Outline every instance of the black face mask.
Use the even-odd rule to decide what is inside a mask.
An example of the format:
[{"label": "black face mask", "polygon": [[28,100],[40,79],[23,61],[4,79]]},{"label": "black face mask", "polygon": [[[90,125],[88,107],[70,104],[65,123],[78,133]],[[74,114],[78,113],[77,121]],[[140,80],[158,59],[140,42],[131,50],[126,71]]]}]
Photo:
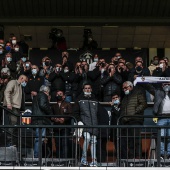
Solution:
[{"label": "black face mask", "polygon": [[3,79],[7,79],[8,77],[8,75],[2,75],[1,78]]},{"label": "black face mask", "polygon": [[45,62],[46,67],[47,66],[50,66],[50,62]]},{"label": "black face mask", "polygon": [[118,61],[114,61],[114,64],[117,65],[118,63]]},{"label": "black face mask", "polygon": [[62,96],[56,96],[57,101],[62,101]]},{"label": "black face mask", "polygon": [[141,70],[142,72],[142,67],[138,66],[137,68],[136,66],[136,71],[140,72]]}]

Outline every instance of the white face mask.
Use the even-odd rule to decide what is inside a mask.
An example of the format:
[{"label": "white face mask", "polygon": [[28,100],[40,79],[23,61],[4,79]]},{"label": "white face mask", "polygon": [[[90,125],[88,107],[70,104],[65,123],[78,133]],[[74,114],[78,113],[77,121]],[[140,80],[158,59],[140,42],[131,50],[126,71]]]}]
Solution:
[{"label": "white face mask", "polygon": [[91,95],[91,92],[84,92],[84,95]]},{"label": "white face mask", "polygon": [[4,53],[3,52],[3,50],[0,50],[0,54]]},{"label": "white face mask", "polygon": [[10,62],[12,61],[12,58],[11,57],[7,57],[7,61]]},{"label": "white face mask", "polygon": [[68,69],[64,69],[64,73],[66,73],[70,71]]},{"label": "white face mask", "polygon": [[102,74],[105,70],[103,67],[101,70],[101,72]]},{"label": "white face mask", "polygon": [[60,67],[56,67],[56,71],[58,72],[62,70],[61,69]]},{"label": "white face mask", "polygon": [[29,64],[28,63],[24,64],[27,66],[25,67],[29,67]]},{"label": "white face mask", "polygon": [[163,68],[163,64],[160,64],[159,67],[162,68]]},{"label": "white face mask", "polygon": [[19,48],[15,48],[15,51],[18,52],[19,50]]},{"label": "white face mask", "polygon": [[165,92],[169,92],[170,90],[170,86],[168,85],[167,85],[163,87],[163,89]]},{"label": "white face mask", "polygon": [[0,46],[4,47],[4,44],[0,44]]},{"label": "white face mask", "polygon": [[37,70],[36,69],[32,69],[32,73],[33,75],[37,74]]},{"label": "white face mask", "polygon": [[125,90],[127,91],[124,91],[125,95],[127,95],[131,92],[129,90]]},{"label": "white face mask", "polygon": [[94,58],[94,62],[98,62],[98,58]]},{"label": "white face mask", "polygon": [[16,44],[16,40],[12,40],[12,44],[15,45]]}]

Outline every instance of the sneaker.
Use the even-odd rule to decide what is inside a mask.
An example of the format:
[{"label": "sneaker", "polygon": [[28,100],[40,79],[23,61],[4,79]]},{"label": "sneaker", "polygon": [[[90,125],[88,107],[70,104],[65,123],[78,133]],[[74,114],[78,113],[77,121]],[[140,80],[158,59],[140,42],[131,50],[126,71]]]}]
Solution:
[{"label": "sneaker", "polygon": [[98,165],[97,161],[93,161],[90,163],[90,167],[97,167]]},{"label": "sneaker", "polygon": [[81,160],[81,164],[85,166],[89,165],[88,164],[87,160],[85,159],[87,158],[82,157]]},{"label": "sneaker", "polygon": [[164,158],[164,155],[161,155],[160,158],[160,160],[164,160],[165,156]]}]

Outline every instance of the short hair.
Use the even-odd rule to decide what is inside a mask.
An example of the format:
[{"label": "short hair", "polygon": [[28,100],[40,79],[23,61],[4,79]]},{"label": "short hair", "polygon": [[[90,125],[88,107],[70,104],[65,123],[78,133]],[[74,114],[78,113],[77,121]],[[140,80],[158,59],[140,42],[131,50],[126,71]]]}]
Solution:
[{"label": "short hair", "polygon": [[50,92],[50,90],[49,86],[42,85],[40,88],[40,92]]},{"label": "short hair", "polygon": [[132,87],[133,89],[133,85],[131,81],[126,81],[122,84],[127,84],[127,85]]},{"label": "short hair", "polygon": [[112,93],[112,96],[115,96],[116,95],[120,97],[120,92],[118,91],[116,91]]},{"label": "short hair", "polygon": [[83,90],[86,85],[90,85],[92,89],[92,84],[89,82],[87,82],[82,85]]}]

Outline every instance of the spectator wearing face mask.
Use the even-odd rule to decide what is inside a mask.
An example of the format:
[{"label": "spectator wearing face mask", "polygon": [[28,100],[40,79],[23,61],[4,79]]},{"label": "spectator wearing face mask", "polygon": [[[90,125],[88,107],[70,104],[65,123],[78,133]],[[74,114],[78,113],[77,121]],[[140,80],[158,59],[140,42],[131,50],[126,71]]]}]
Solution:
[{"label": "spectator wearing face mask", "polygon": [[93,57],[93,61],[90,65],[89,63],[89,71],[93,71],[96,67],[97,62],[98,64],[99,58],[98,54],[95,54]]},{"label": "spectator wearing face mask", "polygon": [[120,74],[122,78],[122,82],[124,82],[128,80],[129,73],[130,73],[127,68],[124,62],[119,62],[116,68],[116,71]]},{"label": "spectator wearing face mask", "polygon": [[[134,125],[143,125],[143,118],[135,117],[136,116],[142,116],[144,113],[144,111],[147,106],[145,93],[143,92],[144,90],[138,86],[133,87],[133,86],[132,82],[128,81],[126,81],[125,83],[124,81],[122,88],[125,95],[122,100],[121,103],[120,112],[120,116],[123,118],[119,120],[123,125],[127,126]],[[141,157],[141,141],[140,137],[141,133],[141,129],[139,128],[134,129],[134,128],[125,128],[121,130],[121,152],[120,150],[121,155],[121,159],[131,159],[136,158],[140,159]],[[122,117],[124,116],[131,116],[129,117]]]},{"label": "spectator wearing face mask", "polygon": [[[117,125],[118,118],[119,118],[121,113],[120,109],[121,105],[120,97],[119,93],[116,92],[112,94],[112,101],[110,102],[111,106],[111,120],[110,124],[113,125]],[[117,155],[117,132],[116,127],[115,129],[111,129],[110,132],[110,139],[113,143],[114,142],[115,151],[114,153],[116,157]]]},{"label": "spectator wearing face mask", "polygon": [[73,63],[69,60],[69,53],[67,51],[63,51],[65,52],[62,52],[62,67],[68,66],[71,73],[74,69]]},{"label": "spectator wearing face mask", "polygon": [[53,70],[52,63],[51,59],[48,57],[44,57],[42,60],[42,66],[40,70],[39,75],[44,77],[45,84],[43,85],[50,86],[51,86],[50,81],[48,80],[50,73],[52,73]]},{"label": "spectator wearing face mask", "polygon": [[168,68],[164,59],[160,59],[159,62],[159,64],[153,72],[153,75],[151,76],[162,77],[170,77],[170,70],[169,66]]},{"label": "spectator wearing face mask", "polygon": [[135,77],[149,76],[150,76],[150,72],[149,69],[143,66],[143,62],[141,61],[137,61],[135,66],[136,67],[132,69],[129,75],[128,80],[132,82],[137,78]]},{"label": "spectator wearing face mask", "polygon": [[65,96],[66,94],[65,99],[65,101],[70,102],[72,102],[72,84],[74,80],[75,76],[76,75],[72,72],[70,72],[70,70],[68,66],[66,64],[64,68],[63,67],[63,72],[61,74],[62,79],[65,81]]},{"label": "spectator wearing face mask", "polygon": [[38,94],[40,88],[44,83],[44,78],[40,76],[39,76],[38,72],[39,74],[39,70],[38,66],[34,65],[32,65],[31,68],[31,74],[33,75],[29,76],[27,85],[24,90],[25,92],[25,101],[28,102],[32,102],[33,98]]},{"label": "spectator wearing face mask", "polygon": [[[166,83],[162,83],[161,86],[163,86],[159,89],[157,89],[150,84],[143,84],[142,86],[146,88],[155,98],[154,99],[153,114],[157,116],[163,116],[159,118],[157,124],[159,126],[169,126],[170,118],[169,119],[170,111],[170,106],[169,108],[170,102],[170,83],[168,82]],[[160,134],[158,135],[161,135],[161,144],[160,149],[161,159],[166,159],[164,158],[170,159],[170,143],[169,139],[170,135],[170,129],[168,128],[161,128]],[[168,139],[167,141],[165,137],[169,138]],[[167,118],[164,116],[168,116]],[[166,145],[165,143],[166,141]]]},{"label": "spectator wearing face mask", "polygon": [[28,60],[25,61],[24,59],[25,62],[23,62],[22,58],[20,61],[20,70],[18,70],[18,76],[22,74],[27,76],[28,78],[32,75],[31,71],[31,67],[32,65],[30,61]]},{"label": "spectator wearing face mask", "polygon": [[120,86],[122,83],[122,78],[119,73],[116,72],[115,67],[113,64],[109,64],[109,65],[107,69],[107,73],[101,80],[101,85],[103,85],[104,89],[104,96],[103,101],[105,102],[109,102],[111,101],[112,93],[116,92],[120,92]]},{"label": "spectator wearing face mask", "polygon": [[[69,154],[72,146],[69,145],[69,140],[68,136],[70,135],[70,129],[68,128],[55,128],[54,131],[56,138],[55,136],[56,148],[56,157],[59,158],[70,158],[71,156],[71,154]],[[56,104],[52,106],[53,115],[68,115],[72,116],[72,107],[70,103],[65,101],[65,96],[64,91],[59,90],[59,91],[56,92],[56,97],[55,102],[57,102]],[[54,123],[54,125],[71,125],[71,119],[64,117],[56,117],[52,118],[52,120]]]},{"label": "spectator wearing face mask", "polygon": [[154,70],[155,70],[159,63],[159,59],[158,56],[154,56],[153,59],[153,60],[148,68],[150,72],[151,77],[152,75]]},{"label": "spectator wearing face mask", "polygon": [[65,91],[65,82],[62,76],[62,65],[60,64],[56,64],[54,68],[54,71],[51,73],[50,74],[48,80],[51,84],[51,101],[54,102],[55,102],[56,98],[56,92],[59,90]]},{"label": "spectator wearing face mask", "polygon": [[17,68],[17,71],[16,69],[17,73],[17,74],[21,74],[19,73],[23,70],[24,64],[27,60],[27,57],[24,55],[22,55],[19,61],[18,60],[16,64]]},{"label": "spectator wearing face mask", "polygon": [[96,65],[95,69],[93,71],[89,71],[89,76],[93,82],[93,93],[98,100],[101,101],[103,100],[103,91],[104,87],[105,86],[101,85],[101,79],[107,74],[106,69],[107,71],[107,62],[106,64],[105,59],[102,58],[101,60],[100,58]]},{"label": "spectator wearing face mask", "polygon": [[10,53],[12,50],[12,44],[10,42],[6,42],[5,47],[5,53]]},{"label": "spectator wearing face mask", "polygon": [[116,65],[115,66],[115,68],[118,64],[118,61],[121,57],[122,59],[121,53],[116,53],[114,56],[113,58],[112,56],[111,63],[112,64]]},{"label": "spectator wearing face mask", "polygon": [[21,49],[18,44],[16,44],[13,49],[12,52],[13,57],[13,61],[16,63],[21,59],[23,54]]},{"label": "spectator wearing face mask", "polygon": [[15,79],[16,77],[16,66],[15,62],[11,61],[13,60],[12,55],[11,53],[7,53],[5,56],[5,58],[2,62],[1,69],[4,68],[9,68],[11,75],[11,77]]}]

